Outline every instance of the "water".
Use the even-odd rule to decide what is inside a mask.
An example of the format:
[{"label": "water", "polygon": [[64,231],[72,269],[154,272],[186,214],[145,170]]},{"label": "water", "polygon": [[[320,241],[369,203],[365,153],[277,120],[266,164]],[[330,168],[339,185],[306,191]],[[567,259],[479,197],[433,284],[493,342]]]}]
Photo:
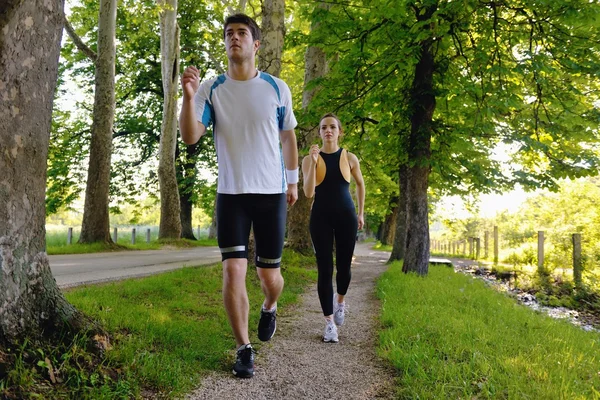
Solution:
[{"label": "water", "polygon": [[600,317],[587,312],[574,310],[563,307],[552,307],[540,305],[535,296],[531,294],[511,286],[509,280],[499,280],[489,271],[480,267],[479,265],[473,264],[466,260],[453,260],[455,271],[461,273],[468,274],[477,279],[481,279],[500,292],[504,292],[517,299],[519,303],[557,319],[564,319],[586,331],[591,331],[600,332]]}]

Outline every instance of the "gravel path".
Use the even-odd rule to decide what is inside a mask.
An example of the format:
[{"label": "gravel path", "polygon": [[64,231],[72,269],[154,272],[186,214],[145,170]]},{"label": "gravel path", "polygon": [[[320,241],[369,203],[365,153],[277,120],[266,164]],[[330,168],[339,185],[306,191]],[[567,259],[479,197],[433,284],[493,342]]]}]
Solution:
[{"label": "gravel path", "polygon": [[339,330],[339,344],[322,343],[321,338],[325,325],[319,303],[315,285],[304,294],[295,309],[279,310],[277,332],[271,341],[265,344],[255,344],[259,351],[255,364],[255,376],[251,379],[235,379],[230,372],[219,372],[209,375],[196,390],[187,396],[188,400],[211,399],[262,400],[284,399],[305,400],[330,399],[393,399],[394,372],[375,353],[380,305],[375,295],[375,280],[385,269],[389,253],[370,250],[371,244],[359,243],[356,249],[352,272],[352,280],[346,299],[347,307],[346,322]]}]

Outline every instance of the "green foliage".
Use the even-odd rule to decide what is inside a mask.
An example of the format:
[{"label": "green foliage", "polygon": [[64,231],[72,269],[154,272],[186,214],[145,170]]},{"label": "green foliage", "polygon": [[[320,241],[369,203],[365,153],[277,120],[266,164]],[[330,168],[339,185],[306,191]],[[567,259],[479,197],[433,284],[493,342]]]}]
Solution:
[{"label": "green foliage", "polygon": [[127,381],[127,376],[115,363],[104,359],[90,351],[88,346],[90,339],[86,334],[80,334],[73,338],[63,337],[59,340],[52,343],[38,342],[33,342],[26,339],[16,347],[8,347],[3,355],[2,362],[10,367],[7,374],[0,378],[0,394],[5,398],[24,398],[31,399],[35,398],[56,399],[72,398],[91,399],[127,399],[139,396],[139,388],[133,387]]},{"label": "green foliage", "polygon": [[491,249],[493,227],[498,226],[500,238],[500,262],[516,265],[537,265],[537,231],[544,231],[545,240],[544,249],[544,267],[551,272],[555,270],[570,270],[572,266],[572,233],[580,233],[582,237],[582,259],[584,266],[584,277],[591,285],[595,274],[600,264],[600,207],[600,180],[596,177],[573,180],[562,180],[557,192],[540,191],[535,195],[529,197],[516,213],[501,212],[495,218],[485,219],[473,215],[467,218],[441,218],[447,227],[442,236],[448,240],[457,240],[469,236],[484,237],[484,231],[488,231]]},{"label": "green foliage", "polygon": [[[600,59],[597,3],[584,0],[547,2],[541,8],[537,1],[525,0],[516,5],[473,1],[427,2],[378,0],[320,5],[298,1],[286,4],[286,37],[282,76],[291,86],[300,124],[299,135],[316,124],[323,112],[332,111],[340,115],[346,132],[342,145],[360,157],[367,185],[366,211],[373,226],[384,219],[390,208],[390,200],[398,195],[398,166],[408,161],[407,139],[411,129],[410,112],[415,106],[409,98],[422,43],[429,43],[435,54],[434,93],[437,102],[433,118],[430,159],[420,161],[431,167],[430,192],[435,198],[442,194],[467,194],[504,190],[518,183],[528,188],[547,187],[556,189],[556,179],[596,174],[598,162],[598,112]],[[142,191],[157,196],[158,186],[154,167],[162,114],[162,92],[157,9],[154,1],[125,1],[118,9],[117,103],[111,197],[113,207],[135,202]],[[220,25],[230,3],[182,1],[178,4],[181,33],[181,68],[191,64],[199,65],[202,79],[224,71],[225,62]],[[183,147],[178,150],[180,189],[193,195],[191,200],[210,214],[214,193],[213,182],[194,176],[195,167],[215,172],[211,138],[207,135],[192,155]],[[49,211],[68,206],[82,185],[81,161],[85,156],[85,144],[72,144],[84,151],[75,154],[66,147],[51,149],[56,158],[71,159],[74,170],[65,171],[57,161],[53,189],[49,193]],[[93,64],[66,41],[62,54],[63,79],[74,80],[87,98],[77,110],[90,107],[93,77]],[[303,88],[305,46],[314,44],[324,50],[329,64],[328,76],[312,81],[306,88],[318,88],[318,94],[305,110],[299,111]],[[70,20],[91,49],[95,50],[98,2],[87,0],[71,7]],[[90,125],[83,115],[65,122],[67,132],[83,132],[72,127]],[[258,3],[249,2],[246,12],[259,18]],[[507,151],[506,157],[498,157],[497,150]],[[508,157],[511,164],[501,164]]]},{"label": "green foliage", "polygon": [[598,350],[600,338],[597,332],[586,332],[564,321],[557,321],[519,305],[511,298],[491,290],[482,282],[444,267],[432,267],[427,278],[401,272],[401,263],[394,263],[378,282],[378,294],[383,303],[382,328],[378,352],[393,365],[397,372],[397,399],[482,398],[502,399],[509,398],[549,398],[593,399],[600,398],[600,383],[597,376]]},{"label": "green foliage", "polygon": [[[382,181],[377,178],[384,175],[396,183],[398,166],[408,161],[407,136],[411,129],[410,110],[415,106],[409,97],[422,44],[429,42],[435,55],[434,90],[436,101],[430,159],[420,161],[431,167],[430,184],[435,194],[470,194],[504,190],[518,184],[528,188],[546,187],[555,189],[557,178],[596,175],[598,160],[598,115],[600,59],[597,3],[583,0],[540,5],[535,1],[523,1],[517,5],[471,1],[425,2],[376,0],[328,4],[324,8],[311,3],[301,8],[300,15],[310,19],[315,29],[306,37],[304,31],[295,33],[294,40],[323,48],[329,61],[329,74],[308,86],[321,89],[307,109],[306,121],[314,123],[324,111],[335,111],[346,125],[345,146],[358,154],[368,169],[367,187],[379,189]],[[390,197],[369,197],[366,204],[377,204],[374,211],[383,217],[389,199],[397,195],[397,185],[387,185]],[[502,165],[495,149],[509,149],[510,164]]]},{"label": "green foliage", "polygon": [[[151,1],[126,1],[119,4],[117,15],[116,105],[110,192],[112,211],[117,213],[124,204],[137,204],[139,198],[149,194],[158,197],[158,178],[155,168],[161,128],[163,100],[158,9],[156,3]],[[224,52],[220,26],[225,5],[221,3],[208,5],[190,1],[180,1],[178,7],[181,32],[181,68],[191,64],[199,65],[203,77],[213,74],[215,70],[222,70]],[[94,74],[93,62],[76,49],[71,41],[67,40],[61,52],[61,69],[64,79],[77,84],[77,94],[88,94],[84,101],[77,105],[77,113],[73,119],[64,121],[62,129],[71,132],[80,132],[82,127],[89,127],[91,121],[82,111],[91,109]],[[85,176],[72,173],[87,168],[82,163],[86,156],[87,138],[82,142],[72,142],[71,147],[80,149],[79,153],[72,154],[63,148],[50,149],[50,158],[55,157],[69,161],[72,171],[65,171],[73,177],[48,195],[55,213],[61,206],[69,206],[78,195],[60,197],[53,193],[60,189],[68,194],[79,193],[84,185]],[[70,8],[69,20],[85,43],[95,52],[97,30],[98,2],[86,0]],[[197,163],[198,168],[215,172],[215,157],[212,148],[212,139],[209,134],[196,153],[179,161],[180,165]],[[196,180],[192,173],[181,174],[181,185],[193,193],[210,193],[212,184],[204,179]],[[191,200],[196,204],[200,204],[201,200],[196,195]],[[59,91],[58,100],[62,100],[67,93]],[[191,172],[196,172],[196,168],[186,167]],[[59,115],[61,108],[57,108],[54,115]],[[64,107],[60,101],[57,107]]]},{"label": "green foliage", "polygon": [[69,210],[74,201],[78,199],[84,188],[83,184],[86,174],[83,164],[88,155],[90,131],[83,119],[73,117],[71,112],[54,108],[49,145],[46,193],[46,214],[51,215],[63,210]]},{"label": "green foliage", "polygon": [[571,268],[572,262],[572,233],[578,233],[582,234],[582,249],[585,269],[589,271],[599,267],[600,249],[597,244],[600,240],[600,210],[598,206],[600,202],[600,181],[596,178],[590,178],[571,181],[563,181],[557,193],[543,192],[527,200],[518,212],[513,215],[503,214],[497,222],[503,238],[508,239],[507,246],[516,247],[524,243],[537,246],[537,231],[545,231],[545,265],[550,270],[566,268]]}]

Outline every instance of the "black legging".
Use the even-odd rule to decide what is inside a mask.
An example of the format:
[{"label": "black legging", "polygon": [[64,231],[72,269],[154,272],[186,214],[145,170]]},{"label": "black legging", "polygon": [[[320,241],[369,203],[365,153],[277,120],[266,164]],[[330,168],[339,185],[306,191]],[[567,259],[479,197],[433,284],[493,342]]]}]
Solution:
[{"label": "black legging", "polygon": [[336,253],[336,263],[337,271],[336,278],[337,294],[346,295],[351,279],[351,265],[358,226],[357,216],[354,208],[319,210],[320,207],[313,207],[310,220],[310,232],[316,256],[318,271],[318,293],[324,316],[333,315],[333,287],[332,283],[333,271],[333,242],[335,237]]}]

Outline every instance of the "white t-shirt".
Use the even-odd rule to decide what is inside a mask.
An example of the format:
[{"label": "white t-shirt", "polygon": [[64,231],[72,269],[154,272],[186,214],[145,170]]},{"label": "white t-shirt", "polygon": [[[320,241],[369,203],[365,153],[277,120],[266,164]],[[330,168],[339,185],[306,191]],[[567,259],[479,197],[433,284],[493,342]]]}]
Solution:
[{"label": "white t-shirt", "polygon": [[285,168],[280,141],[280,131],[294,129],[297,124],[292,107],[291,93],[286,83],[280,79],[263,72],[258,71],[257,77],[244,81],[233,80],[225,74],[203,82],[195,95],[195,110],[197,120],[208,128],[212,122],[218,165],[218,193],[229,194],[256,193],[261,194],[276,194],[286,192]]}]

